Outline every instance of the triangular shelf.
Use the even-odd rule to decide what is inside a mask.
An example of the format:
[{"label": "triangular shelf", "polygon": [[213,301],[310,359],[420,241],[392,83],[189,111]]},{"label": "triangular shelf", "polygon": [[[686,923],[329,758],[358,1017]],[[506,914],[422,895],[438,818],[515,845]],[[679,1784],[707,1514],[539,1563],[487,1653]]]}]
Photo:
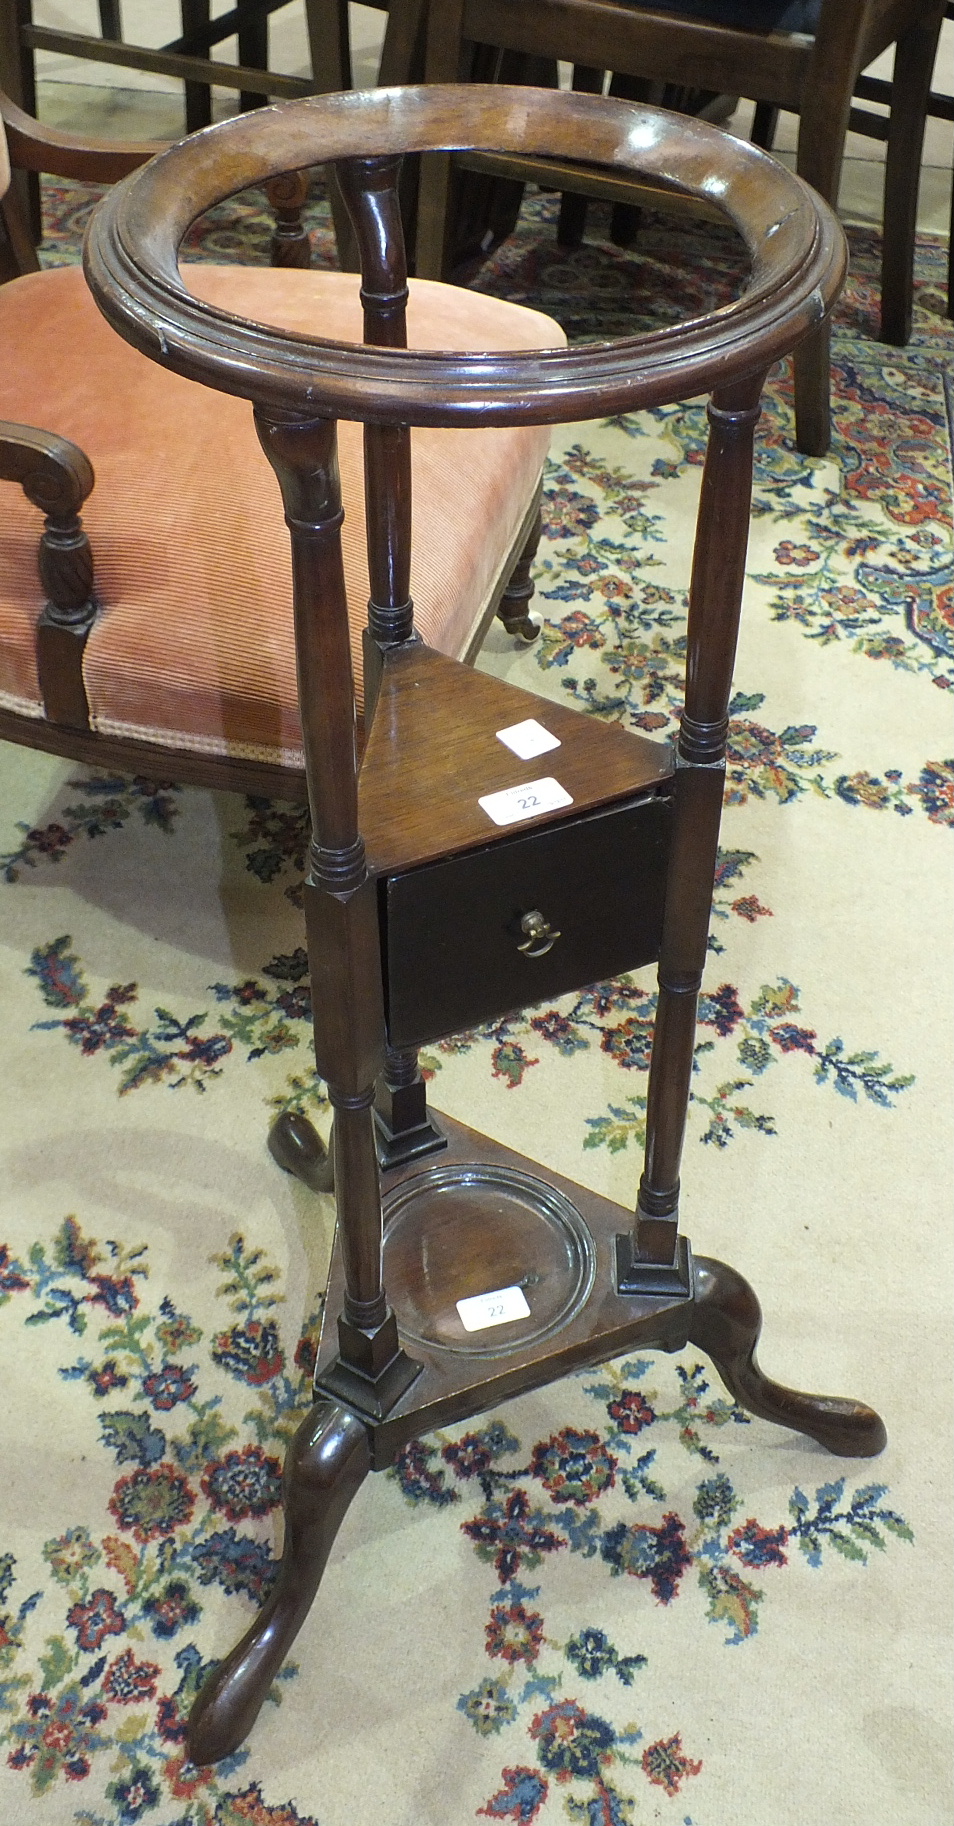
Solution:
[{"label": "triangular shelf", "polygon": [[[359,822],[372,871],[381,876],[483,845],[514,831],[497,827],[477,801],[483,796],[544,778],[556,778],[573,803],[514,826],[521,833],[653,789],[673,775],[673,755],[669,742],[654,742],[470,668],[416,641],[394,649],[385,656],[383,676],[359,777]],[[531,760],[521,759],[499,740],[497,732],[533,718],[561,744]]]}]

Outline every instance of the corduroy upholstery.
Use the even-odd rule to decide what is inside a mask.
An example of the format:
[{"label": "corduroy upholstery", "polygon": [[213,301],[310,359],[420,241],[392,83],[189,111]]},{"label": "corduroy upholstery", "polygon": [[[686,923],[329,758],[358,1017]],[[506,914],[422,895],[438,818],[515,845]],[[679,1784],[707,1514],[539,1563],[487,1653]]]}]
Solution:
[{"label": "corduroy upholstery", "polygon": [[[301,765],[292,626],[290,557],[278,486],[256,439],[250,406],[167,373],[130,349],[99,316],[76,267],[22,277],[0,289],[0,417],[56,430],[82,447],[98,477],[84,515],[93,550],[99,615],[88,640],[83,666],[94,730],[207,754]],[[417,625],[425,641],[452,655],[466,651],[533,497],[546,452],[547,428],[416,431],[413,436],[414,526],[412,583]],[[240,315],[340,340],[362,340],[358,279],[348,274],[194,265],[184,269],[194,293]],[[0,533],[0,704],[23,715],[42,716],[34,655],[34,629],[42,604],[36,561],[39,516],[16,487],[5,488]],[[459,289],[412,280],[408,330],[412,346],[469,349],[552,346],[565,340],[557,324],[538,313]],[[361,646],[369,589],[364,537],[361,427],[342,423],[339,430],[345,521],[345,565],[360,699]]]}]

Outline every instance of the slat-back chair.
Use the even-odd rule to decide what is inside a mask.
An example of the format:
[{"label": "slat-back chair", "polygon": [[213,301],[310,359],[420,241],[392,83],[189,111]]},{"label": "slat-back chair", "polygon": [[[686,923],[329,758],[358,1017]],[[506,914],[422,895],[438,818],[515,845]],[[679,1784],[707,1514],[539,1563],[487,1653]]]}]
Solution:
[{"label": "slat-back chair", "polygon": [[[269,70],[268,21],[290,0],[241,0],[213,19],[210,0],[180,0],[182,31],[178,38],[157,49],[123,39],[121,0],[100,0],[101,37],[34,22],[32,0],[0,0],[0,89],[31,116],[37,113],[36,52],[55,52],[88,63],[131,69],[184,80],[186,131],[204,128],[212,119],[212,85],[236,92],[243,110],[270,100],[339,90],[353,86],[348,0],[303,0],[311,71],[306,77]],[[368,0],[369,4],[387,13],[378,77],[382,84],[413,81],[423,76],[425,0]],[[333,187],[331,197],[343,267],[355,264],[347,216]],[[237,39],[237,64],[212,57],[215,47],[234,34]],[[31,225],[37,237],[40,231],[38,192],[34,179],[29,188]]]},{"label": "slat-back chair", "polygon": [[[881,334],[885,341],[903,345],[910,335],[917,194],[925,111],[945,0],[668,0],[488,0],[431,0],[426,69],[429,82],[467,78],[474,46],[532,51],[649,83],[668,82],[749,97],[766,108],[784,108],[800,115],[797,173],[835,206],[853,95],[861,71],[888,46],[895,46],[885,185]],[[828,331],[824,328],[802,345],[795,360],[797,442],[809,454],[825,454],[830,442],[830,368]],[[623,178],[606,179],[565,161],[563,168],[481,154],[481,170],[542,181],[560,189],[667,207],[665,197],[639,196]],[[454,207],[446,162],[426,176],[418,241],[418,272],[433,276],[444,273],[453,236]],[[781,19],[813,26],[813,32],[765,29]],[[741,29],[745,20],[762,21],[762,29]]]},{"label": "slat-back chair", "polygon": [[[124,39],[121,0],[99,0],[101,36],[34,23],[32,0],[0,0],[0,85],[26,112],[36,112],[36,51],[54,52],[88,62],[183,79],[185,86],[185,119],[188,132],[211,122],[210,85],[238,91],[243,109],[267,100],[352,87],[351,46],[347,0],[303,0],[312,72],[311,79],[268,69],[268,25],[271,15],[287,6],[291,0],[239,0],[225,12],[212,17],[210,0],[180,0],[182,28],[180,36],[163,47],[146,47]],[[382,84],[406,81],[423,72],[425,0],[368,0],[369,5],[387,13],[379,75]],[[235,35],[239,54],[235,64],[210,57],[216,46]]]}]

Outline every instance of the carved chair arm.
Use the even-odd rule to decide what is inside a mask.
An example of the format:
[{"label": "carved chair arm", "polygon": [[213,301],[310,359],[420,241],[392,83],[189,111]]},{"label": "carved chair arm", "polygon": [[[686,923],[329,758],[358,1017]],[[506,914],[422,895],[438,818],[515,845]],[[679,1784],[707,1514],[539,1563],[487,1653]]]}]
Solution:
[{"label": "carved chair arm", "polygon": [[93,182],[112,183],[127,175],[164,149],[169,142],[96,141],[81,135],[44,126],[26,113],[0,91],[0,114],[6,130],[12,168]]},{"label": "carved chair arm", "polygon": [[[0,119],[6,132],[11,168],[94,183],[110,184],[121,180],[174,142],[94,141],[85,136],[44,126],[14,103],[0,89]],[[294,170],[272,178],[265,188],[275,219],[270,260],[274,266],[309,267],[312,244],[300,216],[308,194],[308,172]],[[39,270],[32,244],[12,202],[3,211],[20,271]]]},{"label": "carved chair arm", "polygon": [[95,481],[92,465],[80,447],[57,434],[0,420],[0,480],[19,482],[28,499],[46,515],[57,517],[78,514],[92,489]]},{"label": "carved chair arm", "polygon": [[0,480],[18,483],[29,501],[46,516],[37,552],[40,580],[47,599],[37,625],[37,670],[46,716],[50,721],[81,729],[89,728],[89,712],[82,672],[82,651],[96,615],[92,554],[79,512],[94,486],[94,471],[82,449],[54,433],[0,421]]}]

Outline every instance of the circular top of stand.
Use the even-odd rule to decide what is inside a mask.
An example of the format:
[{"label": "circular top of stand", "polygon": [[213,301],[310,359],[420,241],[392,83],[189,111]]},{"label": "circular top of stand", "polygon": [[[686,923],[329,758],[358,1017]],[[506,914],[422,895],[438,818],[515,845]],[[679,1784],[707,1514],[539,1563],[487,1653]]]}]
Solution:
[{"label": "circular top of stand", "polygon": [[[309,97],[240,115],[184,139],[115,187],[98,207],[88,233],[85,264],[93,295],[115,329],[144,354],[183,375],[295,418],[328,417],[413,425],[556,423],[626,411],[690,397],[763,372],[823,321],[839,292],[846,268],[845,238],[832,212],[804,183],[760,150],[702,121],[608,97],[501,85],[432,85]],[[478,150],[575,159],[646,177],[653,185],[719,208],[742,235],[751,257],[750,278],[736,300],[683,323],[619,340],[530,352],[413,351],[331,342],[246,320],[193,297],[178,271],[178,249],[190,225],[216,202],[284,172],[326,162],[441,150]]]}]

